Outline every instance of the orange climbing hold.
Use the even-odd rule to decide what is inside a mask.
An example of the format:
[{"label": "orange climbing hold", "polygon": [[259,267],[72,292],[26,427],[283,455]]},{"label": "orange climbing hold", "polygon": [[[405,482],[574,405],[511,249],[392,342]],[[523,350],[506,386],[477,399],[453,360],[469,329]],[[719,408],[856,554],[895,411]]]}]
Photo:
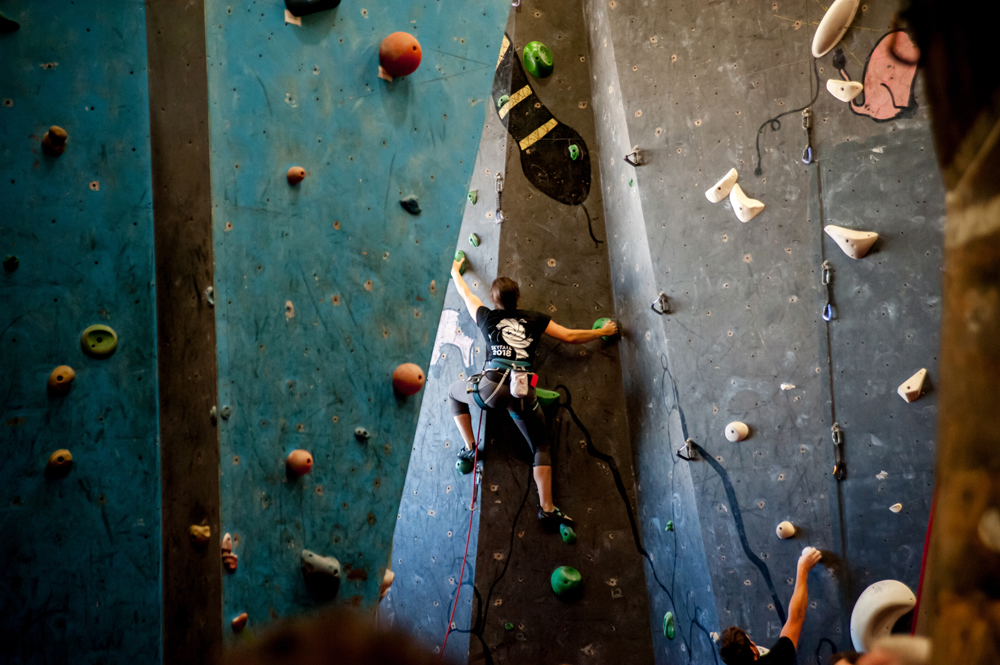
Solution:
[{"label": "orange climbing hold", "polygon": [[307,451],[298,449],[292,451],[288,456],[286,460],[287,469],[290,474],[296,476],[300,476],[310,472],[313,465],[313,456]]},{"label": "orange climbing hold", "polygon": [[422,57],[422,53],[420,45],[416,38],[405,32],[395,32],[386,37],[382,42],[379,49],[379,58],[381,66],[387,74],[393,77],[407,76],[416,70],[420,64]]},{"label": "orange climbing hold", "polygon": [[405,363],[398,366],[393,374],[393,386],[396,391],[402,395],[409,396],[419,392],[423,386],[425,381],[425,376],[423,371],[418,365],[411,363]]},{"label": "orange climbing hold", "polygon": [[63,394],[69,391],[75,378],[75,372],[71,367],[63,365],[55,368],[51,373],[48,379],[48,389],[54,393]]},{"label": "orange climbing hold", "polygon": [[67,473],[72,464],[73,460],[71,452],[66,449],[61,449],[52,453],[49,458],[47,466],[50,473],[55,474],[63,474]]},{"label": "orange climbing hold", "polygon": [[245,627],[248,621],[248,613],[242,613],[233,620],[231,625],[234,633],[240,633]]},{"label": "orange climbing hold", "polygon": [[288,183],[291,185],[296,185],[303,181],[306,175],[305,168],[298,166],[294,166],[289,168],[286,175]]}]

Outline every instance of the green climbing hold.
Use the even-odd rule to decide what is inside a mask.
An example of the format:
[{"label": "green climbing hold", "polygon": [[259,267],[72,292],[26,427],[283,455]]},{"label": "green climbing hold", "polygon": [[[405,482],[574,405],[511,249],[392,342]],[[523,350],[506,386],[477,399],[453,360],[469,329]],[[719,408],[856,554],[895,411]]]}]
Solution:
[{"label": "green climbing hold", "polygon": [[480,243],[480,237],[476,233],[472,233],[468,238],[469,242],[472,247],[479,247]]},{"label": "green climbing hold", "polygon": [[460,275],[464,275],[468,266],[468,262],[466,259],[466,254],[461,250],[457,250],[454,256],[454,261],[460,261],[461,263],[459,270]]},{"label": "green climbing hold", "polygon": [[505,630],[508,631],[512,631],[514,628],[514,624],[511,622],[506,622],[504,625]]},{"label": "green climbing hold", "polygon": [[17,270],[19,266],[19,260],[16,256],[10,255],[3,258],[3,267],[6,272],[13,272]]},{"label": "green climbing hold", "polygon": [[630,179],[629,183],[629,187],[632,187],[633,185],[633,179]]},{"label": "green climbing hold", "polygon": [[582,577],[579,571],[570,566],[561,566],[554,570],[550,578],[550,583],[553,590],[557,596],[562,597],[570,596],[581,589],[582,585]]},{"label": "green climbing hold", "polygon": [[510,97],[508,94],[504,94],[497,100],[497,104],[498,110],[508,103]]},{"label": "green climbing hold", "polygon": [[540,388],[536,388],[536,400],[543,406],[548,406],[559,401],[560,395],[558,392]]},{"label": "green climbing hold", "polygon": [[466,475],[473,470],[473,464],[472,460],[464,459],[458,459],[455,466],[458,471],[464,475]]},{"label": "green climbing hold", "polygon": [[668,520],[665,527],[665,531],[671,532],[674,531],[674,524],[672,520]]},{"label": "green climbing hold", "polygon": [[117,335],[113,329],[105,325],[97,324],[89,327],[84,330],[81,337],[81,346],[84,353],[92,358],[103,359],[110,357],[116,351],[118,343]]},{"label": "green climbing hold", "polygon": [[573,528],[566,524],[560,524],[559,530],[561,535],[564,542],[568,544],[572,544],[576,542],[577,537]]},{"label": "green climbing hold", "polygon": [[575,144],[571,144],[569,147],[570,158],[574,161],[578,160],[580,157],[580,151],[579,146]]},{"label": "green climbing hold", "polygon": [[545,78],[552,74],[554,63],[553,55],[550,49],[540,41],[532,41],[525,46],[522,53],[522,59],[525,70],[536,78]]},{"label": "green climbing hold", "polygon": [[675,638],[675,626],[674,615],[669,611],[664,615],[663,628],[664,636],[671,640]]},{"label": "green climbing hold", "polygon": [[[592,329],[596,330],[601,328],[608,322],[612,320],[608,317],[599,318],[593,325]],[[614,337],[605,335],[601,339],[606,342],[611,340]]]},{"label": "green climbing hold", "polygon": [[468,201],[474,205],[478,202],[478,190],[473,190],[468,192]]}]

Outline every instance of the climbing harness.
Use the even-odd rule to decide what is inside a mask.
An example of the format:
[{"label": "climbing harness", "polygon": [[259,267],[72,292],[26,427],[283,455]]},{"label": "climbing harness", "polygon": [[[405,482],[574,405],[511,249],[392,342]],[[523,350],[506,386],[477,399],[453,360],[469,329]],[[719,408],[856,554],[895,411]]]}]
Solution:
[{"label": "climbing harness", "polygon": [[835,466],[833,472],[834,477],[839,481],[846,479],[846,465],[844,461],[843,444],[839,423],[834,422],[831,431],[832,439],[834,444],[835,456]]},{"label": "climbing harness", "polygon": [[810,129],[812,125],[812,114],[811,107],[807,107],[802,110],[802,127],[806,136],[806,146],[803,152],[801,160],[804,164],[808,165],[812,164],[814,160],[813,153],[813,149],[811,145]]},{"label": "climbing harness", "polygon": [[504,221],[504,216],[502,210],[502,194],[504,183],[504,179],[502,174],[498,172],[496,175],[496,184],[497,202],[495,214],[495,223],[499,224]]},{"label": "climbing harness", "polygon": [[832,278],[832,268],[828,261],[824,260],[822,264],[821,278],[821,282],[824,288],[825,302],[822,313],[823,320],[828,322],[835,318],[835,311],[831,301],[830,292],[830,285]]}]

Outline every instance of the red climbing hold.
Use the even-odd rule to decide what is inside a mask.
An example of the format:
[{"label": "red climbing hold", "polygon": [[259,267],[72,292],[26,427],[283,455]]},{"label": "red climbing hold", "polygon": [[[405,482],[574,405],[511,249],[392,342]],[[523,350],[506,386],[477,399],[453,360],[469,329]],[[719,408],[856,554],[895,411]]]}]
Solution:
[{"label": "red climbing hold", "polygon": [[422,56],[420,44],[415,37],[405,32],[396,32],[391,34],[382,41],[379,50],[379,58],[381,66],[390,76],[395,77],[407,76],[416,70],[420,64]]},{"label": "red climbing hold", "polygon": [[313,465],[313,456],[307,451],[298,449],[292,451],[288,456],[286,460],[286,465],[290,474],[296,476],[300,476],[310,472]]},{"label": "red climbing hold", "polygon": [[231,622],[233,633],[240,633],[244,629],[247,624],[248,620],[248,613],[241,613]]},{"label": "red climbing hold", "polygon": [[422,370],[418,365],[411,363],[405,363],[398,366],[393,374],[393,386],[396,391],[402,395],[409,396],[419,392],[423,386],[425,381],[425,377]]}]

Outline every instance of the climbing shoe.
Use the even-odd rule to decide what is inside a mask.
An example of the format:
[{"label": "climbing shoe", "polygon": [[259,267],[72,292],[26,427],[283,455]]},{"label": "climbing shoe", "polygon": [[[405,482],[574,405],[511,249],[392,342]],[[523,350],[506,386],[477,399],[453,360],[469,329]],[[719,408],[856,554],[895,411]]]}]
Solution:
[{"label": "climbing shoe", "polygon": [[470,449],[463,446],[457,454],[458,457],[463,460],[473,461],[475,457],[475,449]]},{"label": "climbing shoe", "polygon": [[554,524],[564,524],[572,527],[575,524],[573,519],[563,513],[560,508],[554,506],[552,511],[546,511],[539,509],[538,518],[544,522],[548,522]]}]

